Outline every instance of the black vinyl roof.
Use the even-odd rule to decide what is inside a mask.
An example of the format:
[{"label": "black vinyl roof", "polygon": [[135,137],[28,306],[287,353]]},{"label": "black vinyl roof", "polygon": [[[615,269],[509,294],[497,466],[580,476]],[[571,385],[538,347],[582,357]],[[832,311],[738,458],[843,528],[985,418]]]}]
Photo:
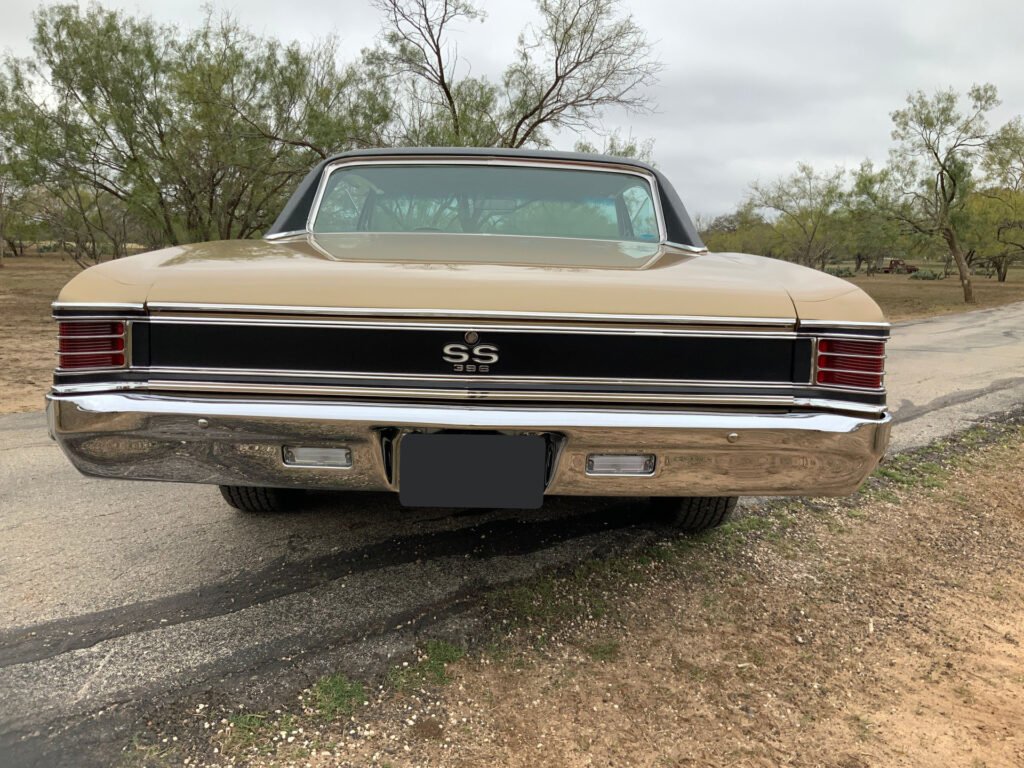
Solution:
[{"label": "black vinyl roof", "polygon": [[656,178],[669,241],[696,247],[704,247],[699,235],[683,204],[671,184],[663,174],[651,165],[635,159],[595,154],[528,149],[440,147],[418,148],[404,147],[358,150],[339,154],[323,160],[303,179],[266,235],[305,230],[308,217],[323,174],[328,165],[341,159],[358,158],[413,157],[418,158],[447,157],[535,159],[629,166],[645,171]]}]

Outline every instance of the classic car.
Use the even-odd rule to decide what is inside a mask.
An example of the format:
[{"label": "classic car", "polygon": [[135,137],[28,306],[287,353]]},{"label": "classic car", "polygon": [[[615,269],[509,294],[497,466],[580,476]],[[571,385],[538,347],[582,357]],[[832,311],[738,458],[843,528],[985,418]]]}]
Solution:
[{"label": "classic car", "polygon": [[721,524],[741,495],[844,495],[853,492],[877,464],[887,445],[890,424],[883,380],[888,325],[874,302],[850,282],[780,260],[733,253],[709,253],[672,186],[659,170],[636,160],[574,153],[443,148],[349,152],[322,162],[304,179],[263,239],[181,245],[93,266],[70,281],[52,307],[59,327],[59,362],[47,403],[51,433],[80,472],[97,477],[217,484],[228,503],[243,511],[268,512],[297,503],[303,490],[396,491],[403,505],[452,508],[537,508],[547,494],[647,497],[684,531]]}]

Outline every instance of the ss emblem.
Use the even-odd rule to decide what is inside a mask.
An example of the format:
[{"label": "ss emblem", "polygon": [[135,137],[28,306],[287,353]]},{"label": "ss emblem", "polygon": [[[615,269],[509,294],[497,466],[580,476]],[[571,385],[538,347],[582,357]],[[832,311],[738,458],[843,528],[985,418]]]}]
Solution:
[{"label": "ss emblem", "polygon": [[499,362],[498,347],[487,344],[478,344],[471,346],[464,344],[452,343],[443,346],[443,360],[453,364],[453,369],[457,372],[489,372],[489,365]]}]

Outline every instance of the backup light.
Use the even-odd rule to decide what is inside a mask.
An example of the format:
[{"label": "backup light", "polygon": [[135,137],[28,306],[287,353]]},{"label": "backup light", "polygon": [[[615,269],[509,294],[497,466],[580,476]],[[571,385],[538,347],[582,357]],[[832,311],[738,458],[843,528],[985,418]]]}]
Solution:
[{"label": "backup light", "polygon": [[344,447],[284,446],[282,450],[284,463],[291,466],[306,467],[335,468],[347,469],[352,467],[352,454],[350,448]]},{"label": "backup light", "polygon": [[652,454],[638,454],[634,455],[620,454],[592,454],[587,457],[586,470],[587,475],[653,475],[656,463],[656,456]]}]

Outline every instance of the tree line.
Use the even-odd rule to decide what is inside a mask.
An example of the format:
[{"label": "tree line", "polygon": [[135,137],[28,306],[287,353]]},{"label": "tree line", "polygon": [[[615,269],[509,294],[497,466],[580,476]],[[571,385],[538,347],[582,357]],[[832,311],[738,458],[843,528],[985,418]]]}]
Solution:
[{"label": "tree line", "polygon": [[856,271],[877,268],[888,260],[913,255],[943,260],[946,273],[955,271],[963,287],[965,302],[974,302],[972,275],[979,267],[1005,282],[1011,264],[1024,258],[1024,121],[1019,115],[997,129],[990,126],[988,116],[999,104],[996,87],[989,84],[973,86],[964,97],[951,89],[928,95],[920,91],[909,94],[904,107],[891,113],[893,144],[886,164],[880,167],[868,160],[852,171],[842,168],[820,170],[801,162],[794,173],[767,183],[755,182],[737,210],[700,224],[706,240],[712,250],[751,252],[775,256],[824,270],[841,261],[854,261]]},{"label": "tree line", "polygon": [[[31,57],[7,56],[0,66],[0,250],[19,252],[26,243],[43,243],[67,251],[83,264],[123,255],[133,246],[151,248],[196,241],[257,236],[271,224],[290,192],[317,161],[342,151],[365,147],[436,146],[547,147],[555,133],[591,130],[609,105],[642,112],[651,108],[646,92],[660,68],[644,32],[616,0],[536,0],[536,21],[522,30],[499,80],[476,76],[459,58],[451,37],[453,29],[484,22],[484,13],[470,0],[374,0],[382,22],[376,44],[343,62],[335,37],[304,45],[253,34],[231,17],[207,13],[195,30],[187,30],[102,6],[49,5],[35,12]],[[612,134],[609,150],[638,153],[646,147]]]},{"label": "tree line", "polygon": [[[374,0],[382,24],[376,43],[345,60],[334,37],[305,44],[256,35],[231,17],[210,12],[190,31],[99,5],[54,4],[35,12],[31,56],[0,61],[0,252],[20,253],[30,243],[69,252],[83,265],[130,251],[196,241],[257,236],[269,226],[291,191],[314,163],[335,153],[362,147],[433,146],[549,147],[557,136],[600,133],[601,117],[610,106],[642,113],[652,108],[648,93],[661,67],[644,32],[617,0],[536,0],[536,21],[522,30],[499,79],[476,76],[459,56],[450,33],[486,21],[483,11],[470,0]],[[962,95],[950,90],[912,93],[893,115],[892,148],[886,164],[824,170],[800,163],[792,175],[752,186],[745,200],[731,213],[698,222],[710,248],[766,254],[822,269],[850,260],[858,269],[908,255],[939,257],[960,278],[967,302],[973,300],[971,276],[980,266],[1005,281],[1011,263],[1024,257],[1024,123],[1020,116],[1000,127],[989,126],[989,115],[999,104],[995,86],[985,84]],[[600,149],[612,154],[650,157],[652,145],[612,133]],[[578,150],[598,149],[578,139]]]}]

